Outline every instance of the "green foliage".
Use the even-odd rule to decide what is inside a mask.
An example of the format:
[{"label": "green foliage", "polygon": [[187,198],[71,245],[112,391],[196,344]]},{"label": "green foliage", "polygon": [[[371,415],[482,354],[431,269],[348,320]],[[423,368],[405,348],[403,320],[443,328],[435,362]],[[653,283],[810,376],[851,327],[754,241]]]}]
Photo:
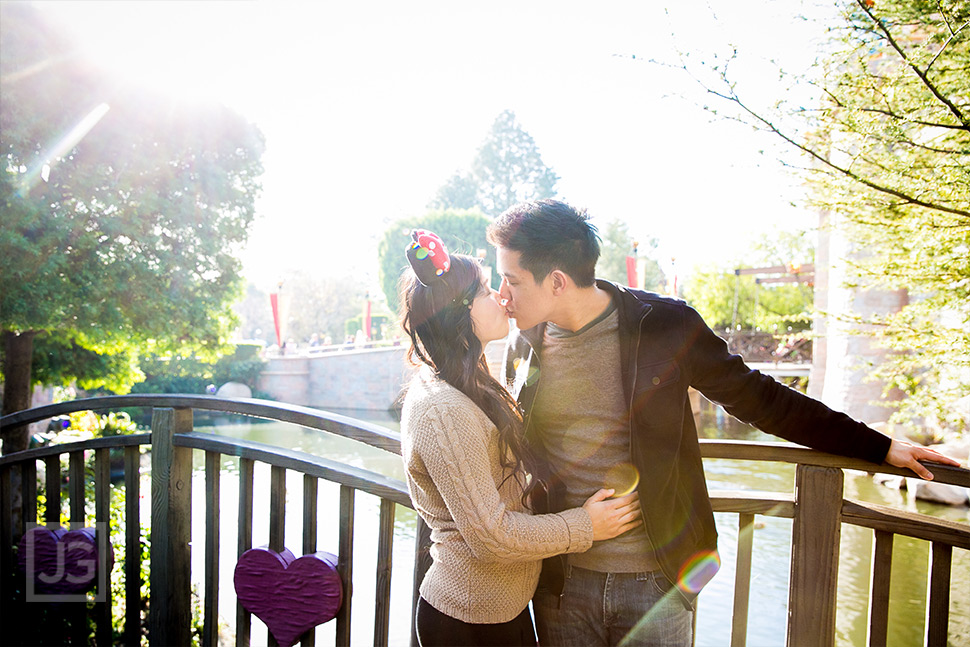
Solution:
[{"label": "green foliage", "polygon": [[265,364],[259,354],[262,347],[257,344],[237,344],[233,353],[225,355],[213,362],[194,356],[185,357],[176,355],[164,357],[153,355],[145,356],[140,362],[146,378],[132,387],[132,393],[176,393],[199,394],[205,393],[209,384],[220,385],[230,381],[243,383],[255,390],[257,380]]},{"label": "green foliage", "polygon": [[[596,271],[598,277],[608,279],[624,285],[628,283],[626,264],[627,256],[633,255],[633,246],[637,243],[629,233],[628,225],[620,220],[614,220],[606,224],[601,233],[601,252]],[[640,288],[652,291],[662,291],[666,282],[665,276],[658,262],[655,258],[657,243],[657,239],[651,239],[645,243],[641,243],[637,246],[638,272],[642,266],[644,277],[644,284]]]},{"label": "green foliage", "polygon": [[477,207],[485,213],[494,217],[516,203],[528,200],[550,198],[556,195],[555,186],[559,178],[552,169],[543,162],[538,147],[530,134],[520,127],[512,111],[506,110],[497,117],[488,135],[477,152],[468,171],[459,171],[445,182],[428,206],[433,209],[471,209]]},{"label": "green foliage", "polygon": [[970,92],[970,5],[963,1],[883,0],[868,8],[864,3],[848,3],[835,35],[836,48],[827,62],[822,81],[829,99],[818,116],[816,138],[809,143],[825,151],[831,163],[810,175],[813,202],[832,213],[834,223],[844,230],[858,251],[855,268],[860,285],[909,291],[910,303],[897,314],[876,319],[878,340],[893,352],[875,374],[886,381],[887,389],[898,388],[908,397],[901,399],[894,421],[919,425],[934,420],[951,429],[966,430],[968,422],[953,411],[952,403],[970,392],[970,105],[966,102]]},{"label": "green foliage", "polygon": [[36,376],[60,384],[75,378],[90,385],[100,383],[121,392],[139,376],[133,361],[139,351],[159,354],[196,352],[213,357],[225,344],[235,324],[230,308],[241,289],[236,251],[246,239],[259,187],[263,139],[257,128],[220,105],[179,103],[142,89],[114,83],[72,53],[73,46],[43,23],[37,10],[27,3],[3,3],[0,97],[0,328],[5,331],[37,331],[43,357]]},{"label": "green foliage", "polygon": [[[427,229],[439,235],[450,253],[477,255],[480,249],[485,251],[484,265],[495,268],[495,250],[487,243],[485,232],[490,220],[478,210],[446,209],[431,211],[421,216],[405,218],[392,223],[386,230],[378,246],[379,268],[379,280],[387,301],[388,308],[393,312],[398,312],[399,304],[398,283],[407,265],[405,250],[410,241],[409,232],[413,229]],[[499,283],[497,273],[492,273],[492,287],[497,287]]]},{"label": "green foliage", "polygon": [[47,334],[39,334],[34,340],[32,368],[34,382],[48,385],[65,386],[75,383],[82,389],[91,390],[102,388],[121,394],[128,393],[132,384],[145,378],[138,366],[137,355],[132,347],[124,347],[115,353],[100,353],[90,350],[64,338]]},{"label": "green foliage", "polygon": [[734,325],[742,330],[759,330],[774,333],[800,332],[810,329],[814,294],[811,284],[758,284],[756,275],[735,275],[734,269],[749,267],[770,267],[784,265],[809,263],[814,261],[814,249],[810,235],[804,232],[773,231],[752,245],[751,250],[741,255],[746,261],[734,263],[731,267],[697,267],[684,287],[685,298],[714,330],[728,330]]},{"label": "green foliage", "polygon": [[[760,108],[745,101],[729,71],[738,51],[705,67],[717,74],[714,82],[705,81],[682,64],[707,91],[737,108],[732,116],[779,137],[811,161],[803,173],[808,182],[812,203],[827,215],[829,224],[851,241],[853,262],[858,286],[908,291],[911,303],[895,314],[866,321],[890,353],[875,373],[890,389],[899,388],[908,396],[899,401],[894,421],[917,426],[938,424],[965,431],[970,423],[953,411],[955,403],[970,391],[970,103],[970,4],[963,0],[838,0],[839,15],[826,26],[829,39],[811,72],[793,76],[779,69],[779,77],[791,85],[774,106]],[[808,109],[803,101],[805,85],[817,88],[818,105]]]}]

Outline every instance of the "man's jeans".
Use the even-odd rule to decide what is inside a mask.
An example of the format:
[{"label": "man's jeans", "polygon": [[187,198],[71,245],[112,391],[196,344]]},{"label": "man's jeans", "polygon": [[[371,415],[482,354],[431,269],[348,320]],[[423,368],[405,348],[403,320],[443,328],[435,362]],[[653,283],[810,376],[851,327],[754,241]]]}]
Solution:
[{"label": "man's jeans", "polygon": [[693,613],[684,606],[676,589],[671,586],[661,572],[631,573],[604,573],[568,566],[561,604],[558,609],[559,597],[541,589],[536,592],[533,604],[540,646],[546,647],[576,646],[585,647],[625,645],[667,647],[691,647],[693,635],[692,627]]}]

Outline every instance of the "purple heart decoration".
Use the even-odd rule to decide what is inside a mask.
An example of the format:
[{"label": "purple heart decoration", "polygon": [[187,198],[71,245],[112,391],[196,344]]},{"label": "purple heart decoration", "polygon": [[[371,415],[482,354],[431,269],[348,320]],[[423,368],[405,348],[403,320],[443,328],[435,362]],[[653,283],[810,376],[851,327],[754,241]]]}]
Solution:
[{"label": "purple heart decoration", "polygon": [[306,631],[335,617],[343,599],[342,583],[336,569],[337,556],[326,552],[318,552],[295,558],[292,552],[286,548],[280,553],[264,547],[247,550],[238,560],[234,573],[234,585],[237,597],[244,608],[265,623],[281,647],[292,647]]},{"label": "purple heart decoration", "polygon": [[[18,554],[18,564],[20,571],[33,578],[34,593],[57,595],[86,593],[98,583],[99,569],[102,563],[95,528],[86,527],[69,531],[60,526],[52,530],[43,526],[34,526],[20,538]],[[107,567],[109,572],[113,565],[113,551],[108,540]]]}]

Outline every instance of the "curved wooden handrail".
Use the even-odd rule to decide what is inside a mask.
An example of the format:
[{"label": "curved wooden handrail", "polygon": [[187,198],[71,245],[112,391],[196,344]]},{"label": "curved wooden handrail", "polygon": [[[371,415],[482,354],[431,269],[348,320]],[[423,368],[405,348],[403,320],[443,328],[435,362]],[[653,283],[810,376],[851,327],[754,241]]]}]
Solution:
[{"label": "curved wooden handrail", "polygon": [[317,477],[398,503],[409,508],[413,508],[405,483],[368,470],[341,463],[295,450],[285,449],[254,441],[194,432],[174,435],[174,445],[215,452],[225,455],[251,459]]},{"label": "curved wooden handrail", "polygon": [[400,434],[381,426],[334,413],[308,407],[257,399],[234,399],[203,395],[169,394],[134,395],[119,395],[82,399],[44,406],[13,413],[0,418],[0,428],[26,424],[77,411],[114,409],[136,407],[159,407],[188,408],[237,414],[291,423],[340,435],[400,455]]},{"label": "curved wooden handrail", "polygon": [[[237,414],[291,423],[339,435],[400,455],[400,434],[382,426],[326,411],[302,406],[256,399],[234,399],[203,395],[173,394],[140,394],[80,399],[16,412],[0,418],[0,428],[26,424],[76,411],[113,409],[132,407],[181,407]],[[913,477],[911,471],[886,464],[876,465],[867,461],[828,454],[787,442],[762,442],[701,439],[702,457],[744,460],[783,462],[841,468]],[[923,462],[938,482],[970,488],[970,470],[933,463]]]},{"label": "curved wooden handrail", "polygon": [[[866,472],[890,474],[911,477],[916,477],[912,471],[885,464],[878,465],[861,459],[851,458],[830,454],[787,442],[761,442],[730,440],[716,440],[700,439],[702,458],[712,458],[757,461],[769,461],[857,470]],[[970,470],[931,462],[919,461],[933,473],[936,482],[970,488]]]}]

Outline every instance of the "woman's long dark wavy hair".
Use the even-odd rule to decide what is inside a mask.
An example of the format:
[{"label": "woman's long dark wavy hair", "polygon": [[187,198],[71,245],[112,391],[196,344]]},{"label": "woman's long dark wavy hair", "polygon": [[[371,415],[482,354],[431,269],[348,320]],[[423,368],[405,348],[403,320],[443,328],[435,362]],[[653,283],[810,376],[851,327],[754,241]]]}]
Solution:
[{"label": "woman's long dark wavy hair", "polygon": [[[409,268],[402,277],[400,287],[402,310],[401,325],[412,341],[407,356],[412,365],[427,364],[437,376],[469,397],[497,427],[502,467],[510,470],[522,486],[524,503],[538,483],[538,462],[523,435],[523,419],[518,405],[506,389],[491,376],[484,358],[482,344],[474,332],[470,309],[473,300],[487,291],[482,281],[482,269],[476,258],[451,254],[451,268],[429,285],[422,285]],[[518,479],[523,471],[532,476],[524,482]]]}]

